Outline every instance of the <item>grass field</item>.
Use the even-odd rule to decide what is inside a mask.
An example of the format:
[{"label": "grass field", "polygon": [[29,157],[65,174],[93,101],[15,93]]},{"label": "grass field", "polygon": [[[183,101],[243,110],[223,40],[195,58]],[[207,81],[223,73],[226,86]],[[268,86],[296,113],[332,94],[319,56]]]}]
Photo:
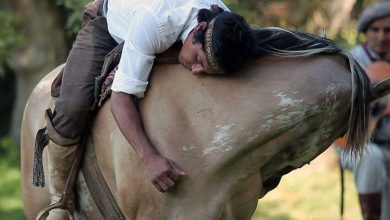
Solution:
[{"label": "grass field", "polygon": [[9,138],[0,138],[0,220],[15,220],[24,219],[24,217],[21,199],[20,186],[20,179],[19,158],[15,149],[16,149]]},{"label": "grass field", "polygon": [[[331,149],[312,162],[311,164],[295,171],[283,178],[278,188],[268,194],[260,201],[252,219],[257,220],[334,220],[340,219],[339,211],[340,189],[340,180],[336,153]],[[10,151],[12,143],[7,139],[0,139],[0,220],[20,220],[24,219],[20,190],[20,178],[19,161],[16,153]],[[344,220],[360,220],[361,217],[351,173],[346,172],[346,184],[345,213]]]},{"label": "grass field", "polygon": [[[263,219],[268,220],[336,220],[340,219],[340,173],[337,160],[337,155],[334,149],[330,148],[308,165],[296,170],[282,178],[280,185],[268,194],[258,203],[257,209],[252,219],[257,220]],[[360,208],[358,203],[358,199],[353,181],[353,175],[349,172],[345,172],[345,179],[344,220],[361,220]]]}]

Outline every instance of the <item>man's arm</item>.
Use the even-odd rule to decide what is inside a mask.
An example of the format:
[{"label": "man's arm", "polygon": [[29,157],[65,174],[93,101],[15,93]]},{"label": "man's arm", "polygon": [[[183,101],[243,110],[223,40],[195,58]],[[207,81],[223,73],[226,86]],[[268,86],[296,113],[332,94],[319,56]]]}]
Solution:
[{"label": "man's arm", "polygon": [[140,116],[133,99],[133,96],[125,93],[113,91],[111,97],[111,110],[118,125],[122,133],[133,148],[143,163],[147,174],[151,181],[160,192],[165,192],[173,188],[181,176],[185,174],[174,162],[160,155],[155,149],[145,134]]}]

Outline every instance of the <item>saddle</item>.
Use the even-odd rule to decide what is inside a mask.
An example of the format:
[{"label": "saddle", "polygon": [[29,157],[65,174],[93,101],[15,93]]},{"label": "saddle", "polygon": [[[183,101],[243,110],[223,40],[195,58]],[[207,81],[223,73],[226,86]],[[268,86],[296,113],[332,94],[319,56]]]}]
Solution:
[{"label": "saddle", "polygon": [[[123,43],[115,47],[111,52],[106,55],[104,63],[100,74],[95,80],[95,89],[94,93],[95,101],[93,105],[93,110],[97,110],[110,96],[111,92],[111,86],[120,60],[123,47]],[[155,59],[154,65],[165,64],[179,64],[178,55],[182,46],[182,42],[176,42],[166,51],[162,53],[157,55]],[[60,91],[64,69],[64,67],[57,76],[53,82],[51,86],[51,93],[52,97],[60,97]]]}]

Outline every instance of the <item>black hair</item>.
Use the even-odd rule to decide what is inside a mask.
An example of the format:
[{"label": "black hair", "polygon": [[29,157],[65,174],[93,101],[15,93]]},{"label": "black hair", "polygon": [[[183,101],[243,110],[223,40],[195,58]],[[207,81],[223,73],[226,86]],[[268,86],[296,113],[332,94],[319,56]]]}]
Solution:
[{"label": "black hair", "polygon": [[214,55],[217,63],[222,69],[228,72],[233,72],[238,70],[251,58],[252,58],[255,51],[255,36],[253,31],[242,16],[232,13],[228,12],[224,12],[216,17],[215,22],[213,33],[213,49]]},{"label": "black hair", "polygon": [[[221,10],[217,11],[213,11],[208,9],[203,9],[199,10],[197,17],[197,21],[200,23],[201,22],[206,22],[207,24],[208,25],[213,18],[214,18],[222,12],[223,12],[223,10],[222,8],[218,8]],[[205,36],[206,30],[199,30],[196,32],[194,32],[193,41],[195,43],[201,43],[204,50],[205,42]]]},{"label": "black hair", "polygon": [[[201,9],[198,13],[198,22],[206,22],[208,25],[212,19],[216,17],[213,33],[213,51],[218,65],[226,72],[233,72],[239,70],[253,55],[254,36],[249,26],[242,16],[230,12],[226,12],[220,7],[218,11],[214,11],[206,9]],[[204,49],[205,41],[205,34],[206,30],[200,30],[194,33],[194,43],[201,43]]]},{"label": "black hair", "polygon": [[[303,32],[283,29],[281,28],[263,28],[255,29],[250,27],[243,17],[234,13],[224,11],[220,8],[216,11],[205,9],[201,9],[198,13],[198,22],[205,22],[208,24],[215,17],[215,23],[213,33],[213,51],[218,65],[227,72],[233,72],[238,70],[249,60],[254,57],[269,55],[274,55],[288,57],[305,56],[315,54],[332,54],[341,52],[341,49],[331,40]],[[201,43],[204,49],[205,39],[205,34],[206,30],[200,30],[194,33],[194,43]]]}]

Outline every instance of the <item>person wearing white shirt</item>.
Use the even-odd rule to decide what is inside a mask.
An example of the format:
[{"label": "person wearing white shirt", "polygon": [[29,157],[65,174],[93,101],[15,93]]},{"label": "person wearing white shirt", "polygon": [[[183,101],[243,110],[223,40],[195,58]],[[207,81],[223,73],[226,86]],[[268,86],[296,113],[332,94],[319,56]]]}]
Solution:
[{"label": "person wearing white shirt", "polygon": [[[390,219],[390,128],[390,113],[387,109],[386,111],[373,117],[371,120],[374,125],[375,129],[373,133],[372,143],[367,146],[367,150],[362,158],[355,157],[345,153],[344,146],[336,143],[337,149],[340,154],[340,161],[343,168],[353,171],[355,179],[355,185],[358,193],[363,219],[377,219],[384,220]],[[365,35],[366,41],[362,44],[360,44],[351,49],[351,53],[363,68],[367,70],[373,83],[385,79],[384,76],[388,77],[388,66],[390,66],[390,2],[378,2],[369,6],[362,14],[359,19],[357,27],[357,32]],[[379,69],[378,64],[384,67]],[[376,69],[372,70],[375,66],[376,64]],[[379,120],[379,124],[375,122]]]},{"label": "person wearing white shirt", "polygon": [[[233,13],[219,0],[96,0],[85,7],[83,27],[78,34],[68,57],[64,71],[61,88],[61,92],[52,113],[50,109],[45,113],[47,134],[49,139],[49,171],[51,200],[52,204],[58,203],[65,185],[65,181],[75,156],[76,148],[85,129],[94,99],[94,82],[102,67],[105,55],[119,44],[124,43],[122,54],[112,87],[111,110],[118,125],[124,136],[134,149],[145,166],[145,172],[158,191],[167,192],[175,187],[181,176],[185,175],[184,171],[173,162],[157,152],[148,139],[143,129],[141,119],[133,98],[142,98],[147,88],[149,76],[156,54],[163,52],[179,40],[183,43],[179,55],[179,62],[194,74],[222,74],[237,71],[251,58],[272,54],[280,56],[299,56],[320,53],[336,54],[341,51],[333,41],[305,33],[277,28],[251,29],[242,16]],[[74,195],[68,195],[70,199],[67,205],[67,210],[54,209],[49,212],[48,219],[66,219],[73,214],[74,207],[73,200]]]}]

